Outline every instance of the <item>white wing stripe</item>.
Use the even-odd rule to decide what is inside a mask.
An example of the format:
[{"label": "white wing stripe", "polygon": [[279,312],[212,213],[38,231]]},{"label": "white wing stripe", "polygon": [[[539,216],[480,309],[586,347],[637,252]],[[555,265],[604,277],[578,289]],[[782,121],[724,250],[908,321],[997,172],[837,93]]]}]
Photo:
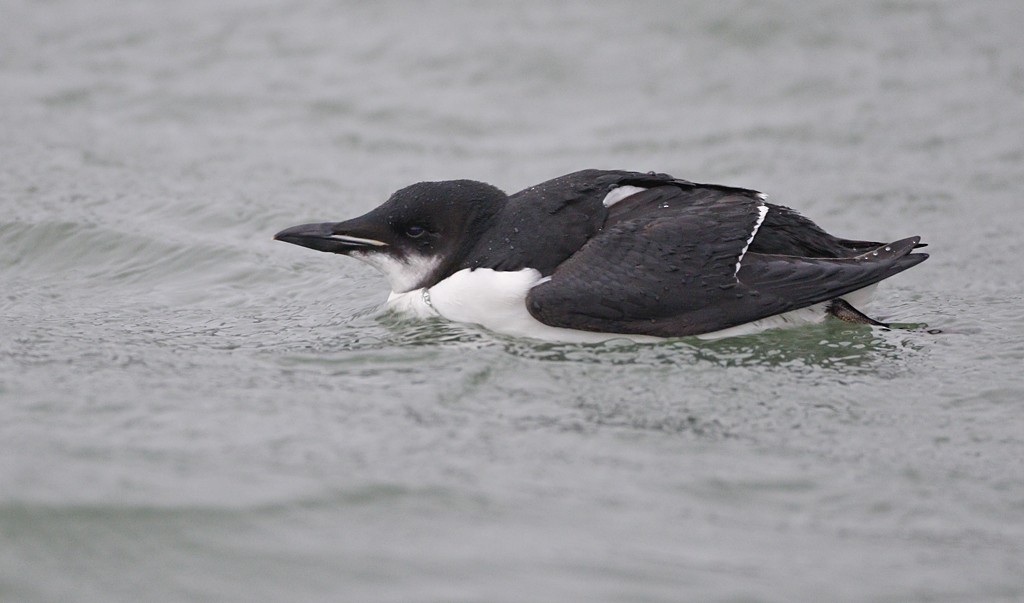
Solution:
[{"label": "white wing stripe", "polygon": [[759,214],[751,233],[747,240],[746,244],[741,251],[737,260],[734,276],[738,277],[738,273],[741,267],[741,263],[748,249],[755,237],[759,229],[768,213],[769,209],[768,205],[760,205],[758,208]]}]

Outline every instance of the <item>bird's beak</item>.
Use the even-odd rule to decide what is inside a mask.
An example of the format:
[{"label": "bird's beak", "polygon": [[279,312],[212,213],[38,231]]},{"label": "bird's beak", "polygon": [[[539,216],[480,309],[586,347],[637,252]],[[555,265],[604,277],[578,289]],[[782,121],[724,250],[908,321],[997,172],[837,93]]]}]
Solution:
[{"label": "bird's beak", "polygon": [[360,229],[356,219],[347,222],[331,223],[318,223],[298,225],[281,231],[274,235],[274,239],[326,252],[345,254],[359,250],[366,250],[384,247],[388,244],[371,236],[358,236],[371,234],[359,232],[366,229]]}]

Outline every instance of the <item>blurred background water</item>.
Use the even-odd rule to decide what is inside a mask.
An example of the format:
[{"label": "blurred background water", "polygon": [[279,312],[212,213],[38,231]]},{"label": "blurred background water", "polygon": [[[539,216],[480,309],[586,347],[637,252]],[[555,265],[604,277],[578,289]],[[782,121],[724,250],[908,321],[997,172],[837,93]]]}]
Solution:
[{"label": "blurred background water", "polygon": [[[1015,0],[980,2],[885,0],[862,2],[452,2],[0,0],[0,601],[1024,601],[1024,270],[1020,267],[1024,144],[1024,5]],[[387,285],[362,263],[271,242],[273,232],[296,223],[354,217],[412,181],[472,177],[512,191],[587,166],[648,171],[760,189],[842,236],[888,240],[922,234],[933,259],[883,285],[870,314],[943,331],[881,330],[835,323],[709,343],[554,345],[499,337],[471,326],[412,321],[379,313]]]}]

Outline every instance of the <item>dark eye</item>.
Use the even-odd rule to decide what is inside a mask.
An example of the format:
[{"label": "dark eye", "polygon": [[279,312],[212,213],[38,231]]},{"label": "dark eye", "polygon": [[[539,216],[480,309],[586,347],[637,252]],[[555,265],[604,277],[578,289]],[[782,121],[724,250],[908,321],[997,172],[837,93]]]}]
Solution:
[{"label": "dark eye", "polygon": [[405,234],[411,238],[418,238],[422,236],[426,233],[426,229],[420,226],[416,225],[410,225],[405,228]]}]

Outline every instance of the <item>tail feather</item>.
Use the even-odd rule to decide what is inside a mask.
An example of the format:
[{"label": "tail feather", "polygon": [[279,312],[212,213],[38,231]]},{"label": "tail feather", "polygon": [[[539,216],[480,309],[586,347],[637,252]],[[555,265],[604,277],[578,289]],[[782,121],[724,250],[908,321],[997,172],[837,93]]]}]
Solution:
[{"label": "tail feather", "polygon": [[895,258],[894,262],[885,272],[881,280],[892,276],[919,264],[930,257],[925,253],[911,253],[915,249],[921,247],[920,237],[915,236],[896,241],[879,247],[854,257],[853,259],[863,261],[891,258]]},{"label": "tail feather", "polygon": [[[883,280],[910,268],[928,259],[929,255],[925,253],[912,253],[912,250],[925,246],[919,242],[921,238],[916,236],[899,240],[887,245],[882,245],[872,250],[854,257],[854,260],[865,261],[889,258],[895,258],[880,280]],[[843,321],[860,324],[867,324],[875,326],[890,327],[890,325],[876,320],[864,314],[842,298],[836,298],[830,302],[826,312],[831,315]]]}]

